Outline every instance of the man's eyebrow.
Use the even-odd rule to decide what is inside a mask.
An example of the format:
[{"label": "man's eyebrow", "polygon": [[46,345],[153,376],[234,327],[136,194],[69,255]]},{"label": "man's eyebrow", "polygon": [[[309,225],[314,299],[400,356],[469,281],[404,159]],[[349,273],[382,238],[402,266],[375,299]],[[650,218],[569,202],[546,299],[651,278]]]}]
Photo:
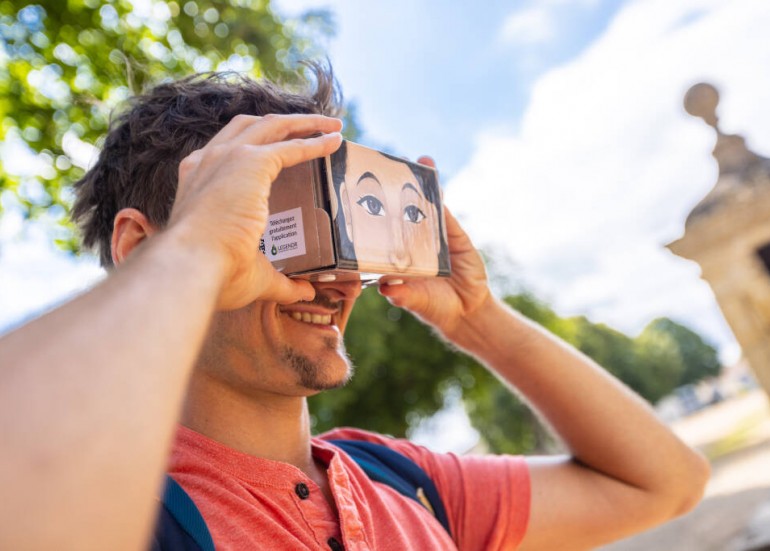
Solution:
[{"label": "man's eyebrow", "polygon": [[382,184],[374,174],[368,171],[367,171],[360,176],[356,184],[356,185],[360,184],[361,181],[365,179],[370,178],[374,180],[382,187]]}]

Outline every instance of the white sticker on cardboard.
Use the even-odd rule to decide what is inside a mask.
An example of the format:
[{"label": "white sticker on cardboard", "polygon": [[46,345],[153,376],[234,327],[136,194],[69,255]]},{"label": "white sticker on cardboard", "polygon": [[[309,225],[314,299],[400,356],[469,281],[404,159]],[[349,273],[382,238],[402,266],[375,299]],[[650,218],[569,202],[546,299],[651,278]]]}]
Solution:
[{"label": "white sticker on cardboard", "polygon": [[263,239],[265,248],[260,242],[260,249],[265,253],[269,260],[274,261],[304,255],[306,251],[302,213],[302,209],[300,207],[270,215]]}]

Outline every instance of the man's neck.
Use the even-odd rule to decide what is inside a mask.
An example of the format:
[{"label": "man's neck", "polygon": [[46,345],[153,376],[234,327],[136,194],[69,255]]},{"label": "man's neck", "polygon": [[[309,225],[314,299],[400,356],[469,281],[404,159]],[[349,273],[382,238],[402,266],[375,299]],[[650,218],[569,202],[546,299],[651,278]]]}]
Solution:
[{"label": "man's neck", "polygon": [[305,397],[270,394],[257,397],[238,392],[224,384],[210,379],[206,375],[196,374],[191,381],[181,420],[183,425],[240,452],[266,459],[292,464],[313,478],[317,469],[312,458],[309,415]]}]

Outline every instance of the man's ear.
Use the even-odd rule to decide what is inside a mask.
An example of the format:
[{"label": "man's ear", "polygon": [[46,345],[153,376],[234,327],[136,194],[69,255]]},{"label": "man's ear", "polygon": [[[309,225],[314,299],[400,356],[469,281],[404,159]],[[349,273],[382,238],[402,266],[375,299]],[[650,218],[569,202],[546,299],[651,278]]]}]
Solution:
[{"label": "man's ear", "polygon": [[115,217],[111,242],[111,252],[113,263],[116,267],[122,264],[134,249],[146,238],[154,234],[158,230],[147,218],[143,213],[136,209],[132,208],[126,208],[119,211]]}]

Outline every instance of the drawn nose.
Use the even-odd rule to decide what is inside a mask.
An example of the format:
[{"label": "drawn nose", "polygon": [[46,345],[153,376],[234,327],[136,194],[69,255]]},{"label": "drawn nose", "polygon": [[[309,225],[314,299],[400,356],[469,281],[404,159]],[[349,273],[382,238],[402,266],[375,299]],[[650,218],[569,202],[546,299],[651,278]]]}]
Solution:
[{"label": "drawn nose", "polygon": [[389,255],[389,260],[396,272],[404,272],[412,265],[411,253],[407,243],[405,237],[401,220],[395,220],[391,227],[391,245]]}]

